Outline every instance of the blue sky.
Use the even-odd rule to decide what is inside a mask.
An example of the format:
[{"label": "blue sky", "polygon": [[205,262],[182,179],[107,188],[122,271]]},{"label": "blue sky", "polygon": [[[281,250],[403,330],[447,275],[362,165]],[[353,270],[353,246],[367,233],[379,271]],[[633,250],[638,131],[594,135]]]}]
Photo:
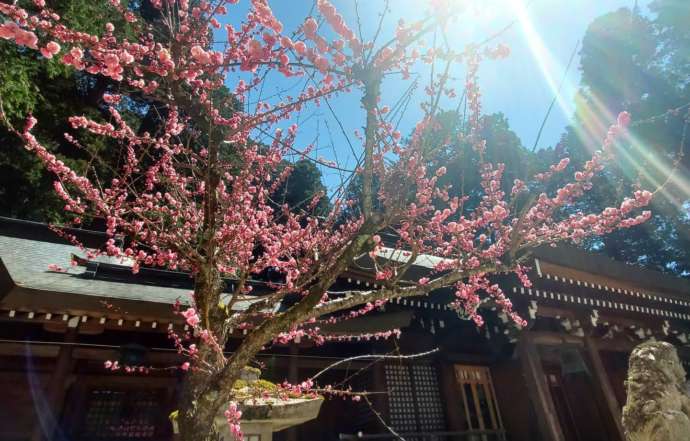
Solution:
[{"label": "blue sky", "polygon": [[[464,16],[451,27],[448,35],[452,45],[461,50],[467,43],[481,41],[515,19],[519,21],[495,41],[511,46],[511,56],[505,60],[484,62],[479,71],[485,113],[503,112],[525,146],[531,147],[535,141],[541,121],[562,79],[568,59],[577,43],[583,36],[588,26],[596,17],[623,7],[633,7],[634,0],[484,0],[465,3],[470,5]],[[301,134],[299,141],[303,144],[316,143],[316,156],[335,161],[350,169],[355,163],[346,139],[328,107],[305,110],[299,117]],[[557,102],[545,127],[538,148],[552,146],[557,142],[572,114],[574,96],[580,80],[578,55],[567,75]],[[362,126],[362,113],[358,103],[359,94],[354,94],[329,101],[351,142],[358,147],[352,133]],[[284,24],[287,31],[297,28],[308,13],[312,4],[312,0],[276,0],[270,2],[275,14]],[[391,12],[382,33],[386,40],[390,37],[399,16],[409,21],[423,16],[426,2],[419,0],[391,0]],[[383,4],[382,0],[361,0],[359,6],[365,35],[372,37]],[[410,83],[393,79],[384,84],[382,103],[393,105]],[[353,29],[356,29],[354,0],[334,0],[335,4]],[[271,91],[292,86],[293,94],[301,90],[301,84],[267,79],[263,92],[267,96]],[[403,134],[408,133],[421,114],[416,107],[412,105],[402,120],[400,129]],[[338,184],[341,176],[331,170],[323,169],[325,181],[331,187]],[[453,72],[459,79],[465,75],[460,69]],[[639,2],[644,12],[648,0]],[[447,103],[448,108],[455,107],[455,103]]]}]

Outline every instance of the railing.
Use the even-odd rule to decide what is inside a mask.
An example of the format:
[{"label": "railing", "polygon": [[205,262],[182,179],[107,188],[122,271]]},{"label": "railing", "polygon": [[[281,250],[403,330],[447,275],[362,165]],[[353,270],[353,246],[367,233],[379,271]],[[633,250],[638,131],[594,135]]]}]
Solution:
[{"label": "railing", "polygon": [[342,441],[359,440],[383,440],[398,439],[402,438],[408,441],[413,440],[419,440],[440,441],[445,440],[480,441],[506,441],[506,436],[505,431],[501,430],[471,430],[467,431],[448,431],[426,432],[404,433],[394,434],[390,432],[386,433],[366,434],[361,432],[354,434],[345,434],[341,433],[338,438]]}]

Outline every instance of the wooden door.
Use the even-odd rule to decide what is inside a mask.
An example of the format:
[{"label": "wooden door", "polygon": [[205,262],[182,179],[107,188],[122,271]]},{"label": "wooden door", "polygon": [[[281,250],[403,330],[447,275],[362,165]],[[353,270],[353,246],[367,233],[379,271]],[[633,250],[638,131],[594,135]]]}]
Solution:
[{"label": "wooden door", "polygon": [[545,373],[551,394],[565,437],[567,441],[607,441],[611,440],[603,415],[602,403],[596,394],[591,379],[587,373],[580,373],[563,375],[560,368],[556,366],[545,367]]},{"label": "wooden door", "polygon": [[[465,429],[472,431],[495,431],[497,435],[504,430],[499,409],[496,401],[494,387],[488,367],[480,366],[454,365],[455,377],[460,394],[465,415]],[[496,436],[486,435],[479,435],[471,439],[486,441],[500,438]]]}]

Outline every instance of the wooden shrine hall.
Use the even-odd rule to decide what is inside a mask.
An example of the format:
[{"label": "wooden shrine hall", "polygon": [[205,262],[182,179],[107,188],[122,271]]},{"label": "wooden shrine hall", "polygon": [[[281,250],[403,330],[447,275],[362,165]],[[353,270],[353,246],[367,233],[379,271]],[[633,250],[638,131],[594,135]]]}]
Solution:
[{"label": "wooden shrine hall", "polygon": [[[627,395],[624,386],[628,356],[634,346],[648,339],[666,340],[676,346],[684,364],[690,361],[690,282],[626,265],[572,248],[537,249],[530,263],[532,288],[523,288],[514,276],[496,278],[528,325],[520,330],[488,302],[484,307],[485,325],[479,328],[445,306],[452,293],[436,292],[427,297],[393,301],[367,315],[333,325],[331,333],[364,334],[397,327],[403,329],[400,338],[369,341],[357,338],[316,347],[309,341],[272,346],[259,355],[263,378],[276,382],[301,380],[344,358],[364,354],[415,354],[429,351],[430,355],[409,360],[358,360],[340,364],[325,375],[322,382],[376,393],[367,402],[327,398],[316,420],[273,434],[276,440],[397,439],[380,420],[408,440],[623,441],[620,414]],[[184,330],[184,320],[173,313],[172,303],[187,296],[193,283],[187,274],[148,268],[135,275],[126,267],[102,257],[89,262],[78,248],[62,240],[44,224],[0,218],[0,441],[68,440],[73,441],[167,441],[175,438],[169,416],[175,409],[183,373],[178,370],[157,370],[144,375],[105,371],[104,360],[157,367],[173,366],[182,362],[167,335],[169,329]],[[372,275],[354,270],[338,283],[340,288],[375,285]],[[87,246],[100,247],[106,238],[101,232],[73,230]],[[244,334],[237,329],[225,349],[232,351]],[[70,269],[66,272],[56,271],[52,265]],[[79,265],[69,267],[75,255]]]}]

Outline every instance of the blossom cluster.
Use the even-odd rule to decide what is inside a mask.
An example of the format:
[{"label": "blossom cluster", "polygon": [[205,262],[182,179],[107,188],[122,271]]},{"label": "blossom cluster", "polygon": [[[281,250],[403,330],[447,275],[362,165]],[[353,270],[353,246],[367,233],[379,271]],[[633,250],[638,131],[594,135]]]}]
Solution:
[{"label": "blossom cluster", "polygon": [[233,437],[238,441],[242,441],[244,439],[240,424],[242,413],[239,409],[237,402],[230,402],[227,409],[224,413],[224,415],[228,423],[230,432]]}]

